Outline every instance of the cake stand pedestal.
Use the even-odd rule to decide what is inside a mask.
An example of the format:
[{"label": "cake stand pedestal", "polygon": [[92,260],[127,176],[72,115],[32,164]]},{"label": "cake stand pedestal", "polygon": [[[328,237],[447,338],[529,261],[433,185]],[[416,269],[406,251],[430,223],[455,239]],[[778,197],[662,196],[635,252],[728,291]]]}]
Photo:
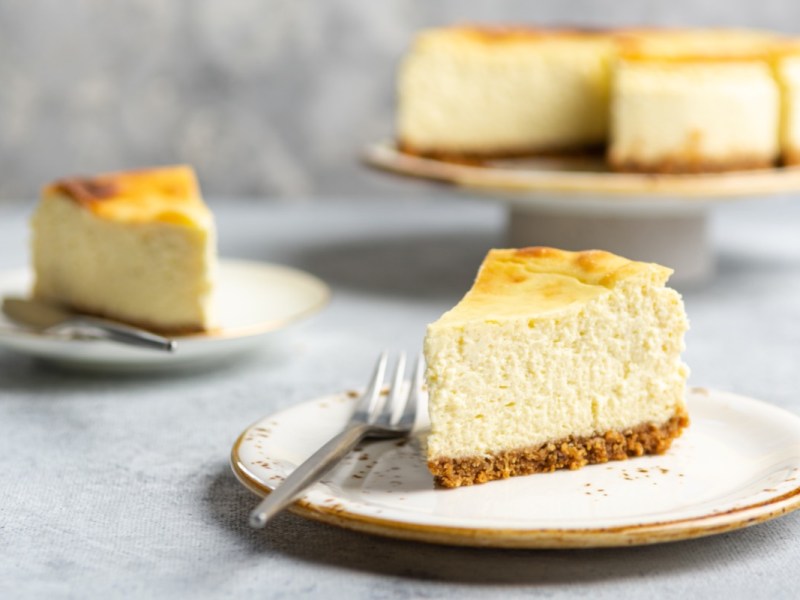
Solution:
[{"label": "cake stand pedestal", "polygon": [[675,270],[672,281],[682,284],[703,282],[713,273],[714,257],[709,234],[710,213],[714,205],[741,199],[763,199],[774,194],[800,191],[800,168],[790,167],[708,174],[642,174],[609,172],[601,156],[504,159],[472,163],[459,163],[420,157],[400,152],[393,142],[381,142],[368,146],[364,160],[373,167],[418,178],[456,185],[468,192],[507,203],[509,208],[508,245],[515,247],[534,245],[551,246],[571,250],[602,249],[636,260],[660,263]]},{"label": "cake stand pedestal", "polygon": [[663,264],[675,270],[673,281],[681,283],[703,281],[712,273],[714,260],[709,237],[709,215],[707,211],[694,211],[690,214],[679,214],[652,216],[645,215],[613,214],[579,214],[551,212],[542,209],[514,206],[509,211],[507,240],[511,247],[521,247],[533,245],[555,247],[573,250],[590,249],[603,249],[619,255],[643,261]]}]

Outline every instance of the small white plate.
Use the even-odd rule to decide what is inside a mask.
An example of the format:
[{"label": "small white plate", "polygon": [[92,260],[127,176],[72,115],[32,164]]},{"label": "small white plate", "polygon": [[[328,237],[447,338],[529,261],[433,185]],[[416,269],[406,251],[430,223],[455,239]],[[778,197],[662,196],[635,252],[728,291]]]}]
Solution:
[{"label": "small white plate", "polygon": [[[249,350],[288,325],[321,309],[328,302],[330,291],[326,284],[308,273],[282,266],[251,261],[226,259],[219,262],[218,307],[221,326],[213,332],[177,337],[178,347],[173,354],[131,347],[105,341],[68,339],[62,336],[28,332],[16,325],[0,313],[0,345],[23,353],[69,366],[99,369],[147,370],[200,364]],[[31,270],[23,268],[0,273],[0,297],[8,295],[25,296],[29,294],[32,278]]]},{"label": "small white plate", "polygon": [[[706,536],[752,525],[800,508],[800,418],[767,403],[727,393],[695,388],[688,396],[691,425],[666,454],[585,467],[579,470],[533,475],[454,489],[435,489],[427,469],[419,435],[406,444],[390,441],[371,442],[352,453],[321,482],[311,487],[291,508],[296,514],[347,528],[398,538],[445,544],[493,547],[556,548],[638,545]],[[306,402],[262,420],[243,432],[232,449],[232,466],[240,482],[260,496],[275,488],[293,469],[343,426],[353,406],[352,392]]]}]

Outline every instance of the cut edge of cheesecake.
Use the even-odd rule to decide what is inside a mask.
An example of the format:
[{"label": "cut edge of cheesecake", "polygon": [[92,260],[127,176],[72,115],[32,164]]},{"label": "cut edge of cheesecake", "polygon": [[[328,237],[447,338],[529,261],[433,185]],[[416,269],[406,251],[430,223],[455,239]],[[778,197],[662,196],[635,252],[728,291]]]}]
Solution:
[{"label": "cut edge of cheesecake", "polygon": [[[770,169],[780,163],[782,155],[781,132],[783,94],[771,58],[779,38],[758,32],[718,30],[716,34],[729,36],[732,43],[742,36],[744,44],[718,48],[647,47],[647,43],[622,45],[615,67],[612,87],[611,122],[606,158],[609,169],[618,172],[669,174],[689,174]],[[673,112],[663,118],[672,124],[668,133],[659,131],[658,140],[666,145],[662,151],[655,151],[659,146],[651,135],[658,130],[658,119],[652,117],[635,128],[624,123],[635,115],[643,120],[642,105],[655,109],[660,99],[641,91],[641,86],[648,76],[655,92],[677,94],[677,81],[684,84],[683,101],[694,105],[678,117]],[[738,111],[738,118],[751,126],[746,142],[730,132],[740,130],[722,126],[711,117],[716,111],[695,90],[702,86],[709,86],[706,96],[719,99],[719,107]],[[633,92],[624,89],[636,80],[631,77],[639,79]],[[674,140],[675,132],[681,132],[682,140]],[[738,88],[739,96],[733,94]]]},{"label": "cut edge of cheesecake", "polygon": [[[523,443],[476,452],[432,453],[428,443],[428,467],[438,486],[455,487],[482,483],[513,476],[554,471],[559,468],[576,469],[582,466],[649,454],[662,454],[690,423],[684,402],[685,382],[688,370],[680,360],[680,352],[683,348],[683,333],[688,326],[678,294],[664,285],[672,271],[660,265],[634,261],[603,251],[572,252],[542,247],[519,249],[491,250],[482,264],[472,288],[459,303],[428,328],[425,349],[429,367],[428,375],[432,425],[436,426],[433,408],[440,383],[432,368],[434,351],[429,339],[447,328],[459,330],[458,351],[463,352],[464,325],[484,319],[487,323],[498,323],[508,318],[534,321],[552,319],[559,323],[565,313],[579,304],[585,305],[628,281],[638,286],[661,288],[672,296],[669,301],[677,303],[679,334],[668,363],[675,372],[667,405],[668,413],[656,420],[644,418],[615,427],[606,427],[559,436],[528,444]],[[535,281],[538,275],[546,275],[541,282]],[[676,401],[676,385],[681,386]],[[516,285],[524,287],[511,291]]]}]

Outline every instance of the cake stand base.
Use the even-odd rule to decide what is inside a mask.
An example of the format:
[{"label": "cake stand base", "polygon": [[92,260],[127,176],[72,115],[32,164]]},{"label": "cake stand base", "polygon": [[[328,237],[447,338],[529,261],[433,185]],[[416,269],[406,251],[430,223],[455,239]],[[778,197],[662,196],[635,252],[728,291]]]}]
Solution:
[{"label": "cake stand base", "polygon": [[658,215],[588,214],[558,213],[530,208],[513,207],[510,211],[508,231],[508,240],[511,247],[538,246],[549,246],[569,250],[602,249],[635,260],[660,263],[675,270],[671,283],[684,284],[698,283],[708,279],[713,270],[713,256],[709,239],[708,212],[700,211],[678,215]]},{"label": "cake stand base", "polygon": [[619,173],[610,171],[603,155],[525,157],[491,160],[480,163],[453,162],[403,153],[392,140],[368,145],[365,160],[373,167],[422,179],[452,184],[467,192],[506,203],[510,210],[508,243],[513,246],[546,245],[571,249],[597,248],[614,252],[629,258],[660,263],[676,270],[671,281],[683,284],[701,283],[712,276],[713,257],[708,228],[710,210],[716,205],[733,201],[764,199],[774,194],[800,191],[800,167],[780,167],[730,172],[681,174]]}]

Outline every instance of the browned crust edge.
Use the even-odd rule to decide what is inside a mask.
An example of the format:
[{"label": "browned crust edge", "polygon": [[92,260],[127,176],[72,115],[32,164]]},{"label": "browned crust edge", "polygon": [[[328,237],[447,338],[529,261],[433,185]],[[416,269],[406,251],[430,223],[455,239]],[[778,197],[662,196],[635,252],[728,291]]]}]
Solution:
[{"label": "browned crust edge", "polygon": [[647,423],[622,431],[610,431],[590,437],[573,437],[546,443],[539,446],[504,452],[489,456],[477,456],[461,458],[440,458],[428,462],[428,468],[434,476],[437,485],[449,488],[478,484],[514,476],[548,472],[566,468],[574,470],[589,464],[594,464],[650,454],[662,454],[670,448],[673,439],[681,435],[683,429],[689,425],[689,416],[681,406],[670,419],[662,424]]},{"label": "browned crust edge", "polygon": [[[133,320],[116,315],[101,311],[94,310],[78,305],[70,303],[58,302],[61,306],[70,311],[84,315],[110,320],[158,334],[166,336],[178,336],[202,333],[210,333],[212,330],[196,324],[175,325],[167,327],[146,321]],[[53,301],[48,298],[42,298],[47,301]]]},{"label": "browned crust edge", "polygon": [[539,146],[511,149],[498,149],[488,148],[484,150],[472,152],[461,152],[445,150],[422,150],[399,138],[395,141],[398,151],[413,156],[452,163],[479,166],[490,160],[536,157],[549,158],[585,156],[595,158],[601,157],[605,146],[604,142],[592,144],[577,144],[573,146],[543,148]]},{"label": "browned crust edge", "polygon": [[800,149],[785,149],[782,158],[782,164],[786,166],[796,166],[800,165]]},{"label": "browned crust edge", "polygon": [[616,172],[668,174],[715,173],[732,171],[770,169],[776,166],[777,161],[761,157],[737,157],[726,160],[710,160],[698,157],[668,157],[656,162],[647,162],[632,160],[619,160],[609,155],[608,164],[611,169]]},{"label": "browned crust edge", "polygon": [[[611,171],[622,173],[653,174],[694,174],[767,169],[774,168],[779,163],[786,165],[800,165],[800,151],[792,154],[786,153],[781,161],[759,157],[737,157],[725,160],[710,160],[700,157],[687,156],[677,157],[668,157],[656,162],[648,162],[633,160],[617,160],[610,153],[606,157],[606,163]],[[530,147],[526,149],[488,149],[478,152],[460,152],[441,150],[421,150],[398,138],[396,144],[398,151],[412,156],[431,159],[443,162],[471,166],[485,166],[488,161],[519,158],[570,158],[583,157],[597,159],[602,158],[605,146],[601,144],[577,146],[570,148],[542,148]]]}]

